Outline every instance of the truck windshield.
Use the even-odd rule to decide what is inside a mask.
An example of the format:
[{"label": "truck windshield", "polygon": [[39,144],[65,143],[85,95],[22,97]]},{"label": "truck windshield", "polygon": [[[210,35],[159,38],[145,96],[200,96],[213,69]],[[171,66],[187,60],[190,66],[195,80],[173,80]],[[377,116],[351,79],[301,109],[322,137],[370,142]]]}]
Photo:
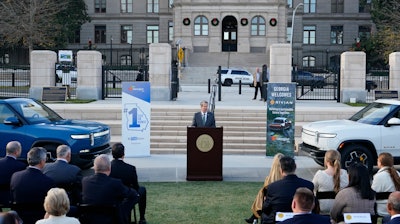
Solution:
[{"label": "truck windshield", "polygon": [[29,100],[31,101],[16,102],[12,104],[12,107],[31,124],[44,123],[49,123],[58,121],[63,120],[63,118],[49,108],[44,105],[44,104],[37,102],[33,100]]},{"label": "truck windshield", "polygon": [[397,106],[393,105],[374,102],[369,105],[358,112],[352,116],[349,120],[358,122],[363,123],[375,125],[379,124],[389,113],[397,107]]}]

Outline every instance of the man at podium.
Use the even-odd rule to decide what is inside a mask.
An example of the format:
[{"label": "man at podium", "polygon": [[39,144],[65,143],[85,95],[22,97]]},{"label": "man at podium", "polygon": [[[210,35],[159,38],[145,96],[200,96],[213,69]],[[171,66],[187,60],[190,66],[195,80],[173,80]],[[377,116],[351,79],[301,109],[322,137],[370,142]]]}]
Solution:
[{"label": "man at podium", "polygon": [[195,113],[193,118],[192,125],[190,126],[199,127],[211,127],[215,128],[216,127],[214,115],[213,113],[208,111],[208,102],[204,100],[200,102],[201,110],[200,112]]}]

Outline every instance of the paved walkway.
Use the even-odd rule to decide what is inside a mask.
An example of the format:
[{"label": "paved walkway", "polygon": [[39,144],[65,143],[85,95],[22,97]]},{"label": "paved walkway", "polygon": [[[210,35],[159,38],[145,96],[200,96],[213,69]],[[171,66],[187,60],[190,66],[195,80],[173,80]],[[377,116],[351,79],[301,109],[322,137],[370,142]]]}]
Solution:
[{"label": "paved walkway", "polygon": [[[173,182],[186,181],[186,155],[151,155],[150,157],[132,158],[125,158],[127,162],[136,166],[140,182]],[[246,181],[263,182],[265,177],[269,172],[272,162],[272,157],[249,155],[223,155],[223,181]],[[252,99],[254,95],[254,89],[247,86],[242,86],[242,92],[239,96],[239,90],[238,86],[223,87],[220,101],[218,101],[218,96],[216,96],[216,111],[220,108],[236,108],[261,109],[265,108],[266,104],[262,101]],[[150,106],[160,108],[169,108],[173,107],[180,108],[199,108],[200,101],[209,99],[208,86],[182,86],[177,99],[174,101],[152,101]],[[332,101],[296,101],[296,110],[315,111],[315,110],[330,111],[334,112],[340,110],[347,110],[356,111],[360,109]],[[296,156],[297,170],[297,174],[302,177],[311,181],[317,169],[323,169],[311,159],[304,156]],[[107,106],[121,106],[121,99],[114,99],[100,100],[86,105],[92,107],[104,107],[104,104],[110,104]]]}]

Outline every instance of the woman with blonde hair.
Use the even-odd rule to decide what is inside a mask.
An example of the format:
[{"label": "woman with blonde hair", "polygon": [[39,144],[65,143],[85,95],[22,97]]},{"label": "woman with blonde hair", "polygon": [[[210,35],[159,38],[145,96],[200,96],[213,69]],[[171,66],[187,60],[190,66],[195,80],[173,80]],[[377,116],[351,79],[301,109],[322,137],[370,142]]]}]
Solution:
[{"label": "woman with blonde hair", "polygon": [[[399,173],[394,167],[394,161],[393,156],[389,153],[385,152],[378,155],[377,164],[379,169],[373,177],[372,185],[371,188],[376,192],[392,192],[400,190],[400,180]],[[378,215],[383,216],[390,216],[386,208],[387,200],[376,200],[377,207],[377,211]]]},{"label": "woman with blonde hair", "polygon": [[44,203],[44,208],[46,212],[44,219],[38,220],[35,224],[80,224],[79,220],[75,218],[66,216],[70,208],[70,204],[68,196],[65,190],[61,188],[51,188],[47,193]]},{"label": "woman with blonde hair", "polygon": [[253,213],[251,217],[244,220],[248,223],[253,223],[255,219],[259,220],[262,209],[262,207],[264,200],[265,193],[269,184],[278,180],[282,179],[282,177],[280,169],[280,159],[284,156],[282,153],[278,153],[274,156],[273,160],[269,175],[265,178],[264,184],[262,188],[259,190],[257,195],[252,205],[251,209]]},{"label": "woman with blonde hair", "polygon": [[[324,192],[333,191],[337,193],[348,185],[348,175],[346,170],[342,169],[340,164],[341,156],[339,152],[335,150],[329,150],[325,153],[324,162],[325,170],[318,170],[314,176],[312,181],[314,185],[314,193],[319,192]],[[332,199],[319,199],[320,207],[320,214],[329,214],[331,208],[334,200]]]}]

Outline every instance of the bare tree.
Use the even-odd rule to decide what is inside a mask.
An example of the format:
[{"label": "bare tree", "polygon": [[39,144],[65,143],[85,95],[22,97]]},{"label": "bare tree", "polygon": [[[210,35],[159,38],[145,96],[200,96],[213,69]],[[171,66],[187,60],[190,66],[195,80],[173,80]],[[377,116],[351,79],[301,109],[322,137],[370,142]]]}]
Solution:
[{"label": "bare tree", "polygon": [[56,0],[2,0],[0,3],[0,36],[1,40],[0,45],[17,45],[19,44],[29,48],[30,53],[34,47],[45,47],[45,48],[54,46],[55,42],[55,38],[62,30],[62,24],[54,22],[58,13],[65,9],[68,1]]}]

